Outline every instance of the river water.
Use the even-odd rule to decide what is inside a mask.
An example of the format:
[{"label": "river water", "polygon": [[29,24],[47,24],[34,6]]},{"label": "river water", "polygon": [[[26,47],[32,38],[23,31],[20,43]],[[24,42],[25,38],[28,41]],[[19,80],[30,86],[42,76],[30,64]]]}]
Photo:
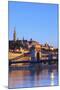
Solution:
[{"label": "river water", "polygon": [[55,65],[49,65],[51,66],[45,65],[40,66],[42,65],[27,65],[29,66],[19,67],[14,67],[10,68],[9,75],[9,86],[7,87],[12,88],[24,88],[28,87],[29,88],[33,87],[37,87],[44,86],[42,87],[47,86],[53,86],[58,85],[58,73],[57,66]]}]

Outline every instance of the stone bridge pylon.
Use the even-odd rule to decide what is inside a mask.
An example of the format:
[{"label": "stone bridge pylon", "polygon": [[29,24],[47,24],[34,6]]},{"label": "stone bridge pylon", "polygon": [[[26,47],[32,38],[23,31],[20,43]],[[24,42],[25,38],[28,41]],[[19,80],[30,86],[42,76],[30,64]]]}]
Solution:
[{"label": "stone bridge pylon", "polygon": [[32,45],[32,47],[30,48],[31,60],[32,60],[36,61],[37,59],[37,61],[41,59],[41,49],[36,47],[37,46]]}]

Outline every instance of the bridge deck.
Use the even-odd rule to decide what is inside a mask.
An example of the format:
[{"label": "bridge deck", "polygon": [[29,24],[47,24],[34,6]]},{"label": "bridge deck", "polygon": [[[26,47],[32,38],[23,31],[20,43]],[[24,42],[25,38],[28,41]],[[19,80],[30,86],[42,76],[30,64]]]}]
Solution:
[{"label": "bridge deck", "polygon": [[14,61],[16,60],[9,61],[9,65],[13,64],[22,63],[34,63],[32,64],[39,63],[44,63],[49,62],[47,63],[54,62],[58,62],[58,59],[54,59],[50,60],[39,60],[35,61],[33,60],[29,60],[17,61],[18,60]]}]

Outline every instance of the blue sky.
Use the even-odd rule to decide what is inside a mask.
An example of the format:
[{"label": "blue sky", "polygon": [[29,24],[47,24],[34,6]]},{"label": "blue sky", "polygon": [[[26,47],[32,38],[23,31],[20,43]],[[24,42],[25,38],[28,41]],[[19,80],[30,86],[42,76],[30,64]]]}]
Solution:
[{"label": "blue sky", "polygon": [[12,40],[13,38],[14,27],[15,27],[17,36],[17,38],[22,39],[23,37],[28,40],[30,40],[31,37],[32,39],[37,41],[42,44],[46,43],[47,42],[49,44],[55,46],[53,47],[58,47],[58,5],[56,4],[47,4],[35,3],[19,2],[12,2],[10,1],[8,5],[8,12],[9,16],[8,14],[9,26],[8,25],[9,33],[9,40]]}]

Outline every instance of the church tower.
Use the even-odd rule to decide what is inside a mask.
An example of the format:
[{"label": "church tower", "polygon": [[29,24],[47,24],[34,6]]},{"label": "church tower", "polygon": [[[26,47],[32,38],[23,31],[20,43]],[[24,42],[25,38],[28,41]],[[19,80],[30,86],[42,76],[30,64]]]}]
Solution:
[{"label": "church tower", "polygon": [[16,41],[16,31],[14,27],[13,39],[13,41]]}]

